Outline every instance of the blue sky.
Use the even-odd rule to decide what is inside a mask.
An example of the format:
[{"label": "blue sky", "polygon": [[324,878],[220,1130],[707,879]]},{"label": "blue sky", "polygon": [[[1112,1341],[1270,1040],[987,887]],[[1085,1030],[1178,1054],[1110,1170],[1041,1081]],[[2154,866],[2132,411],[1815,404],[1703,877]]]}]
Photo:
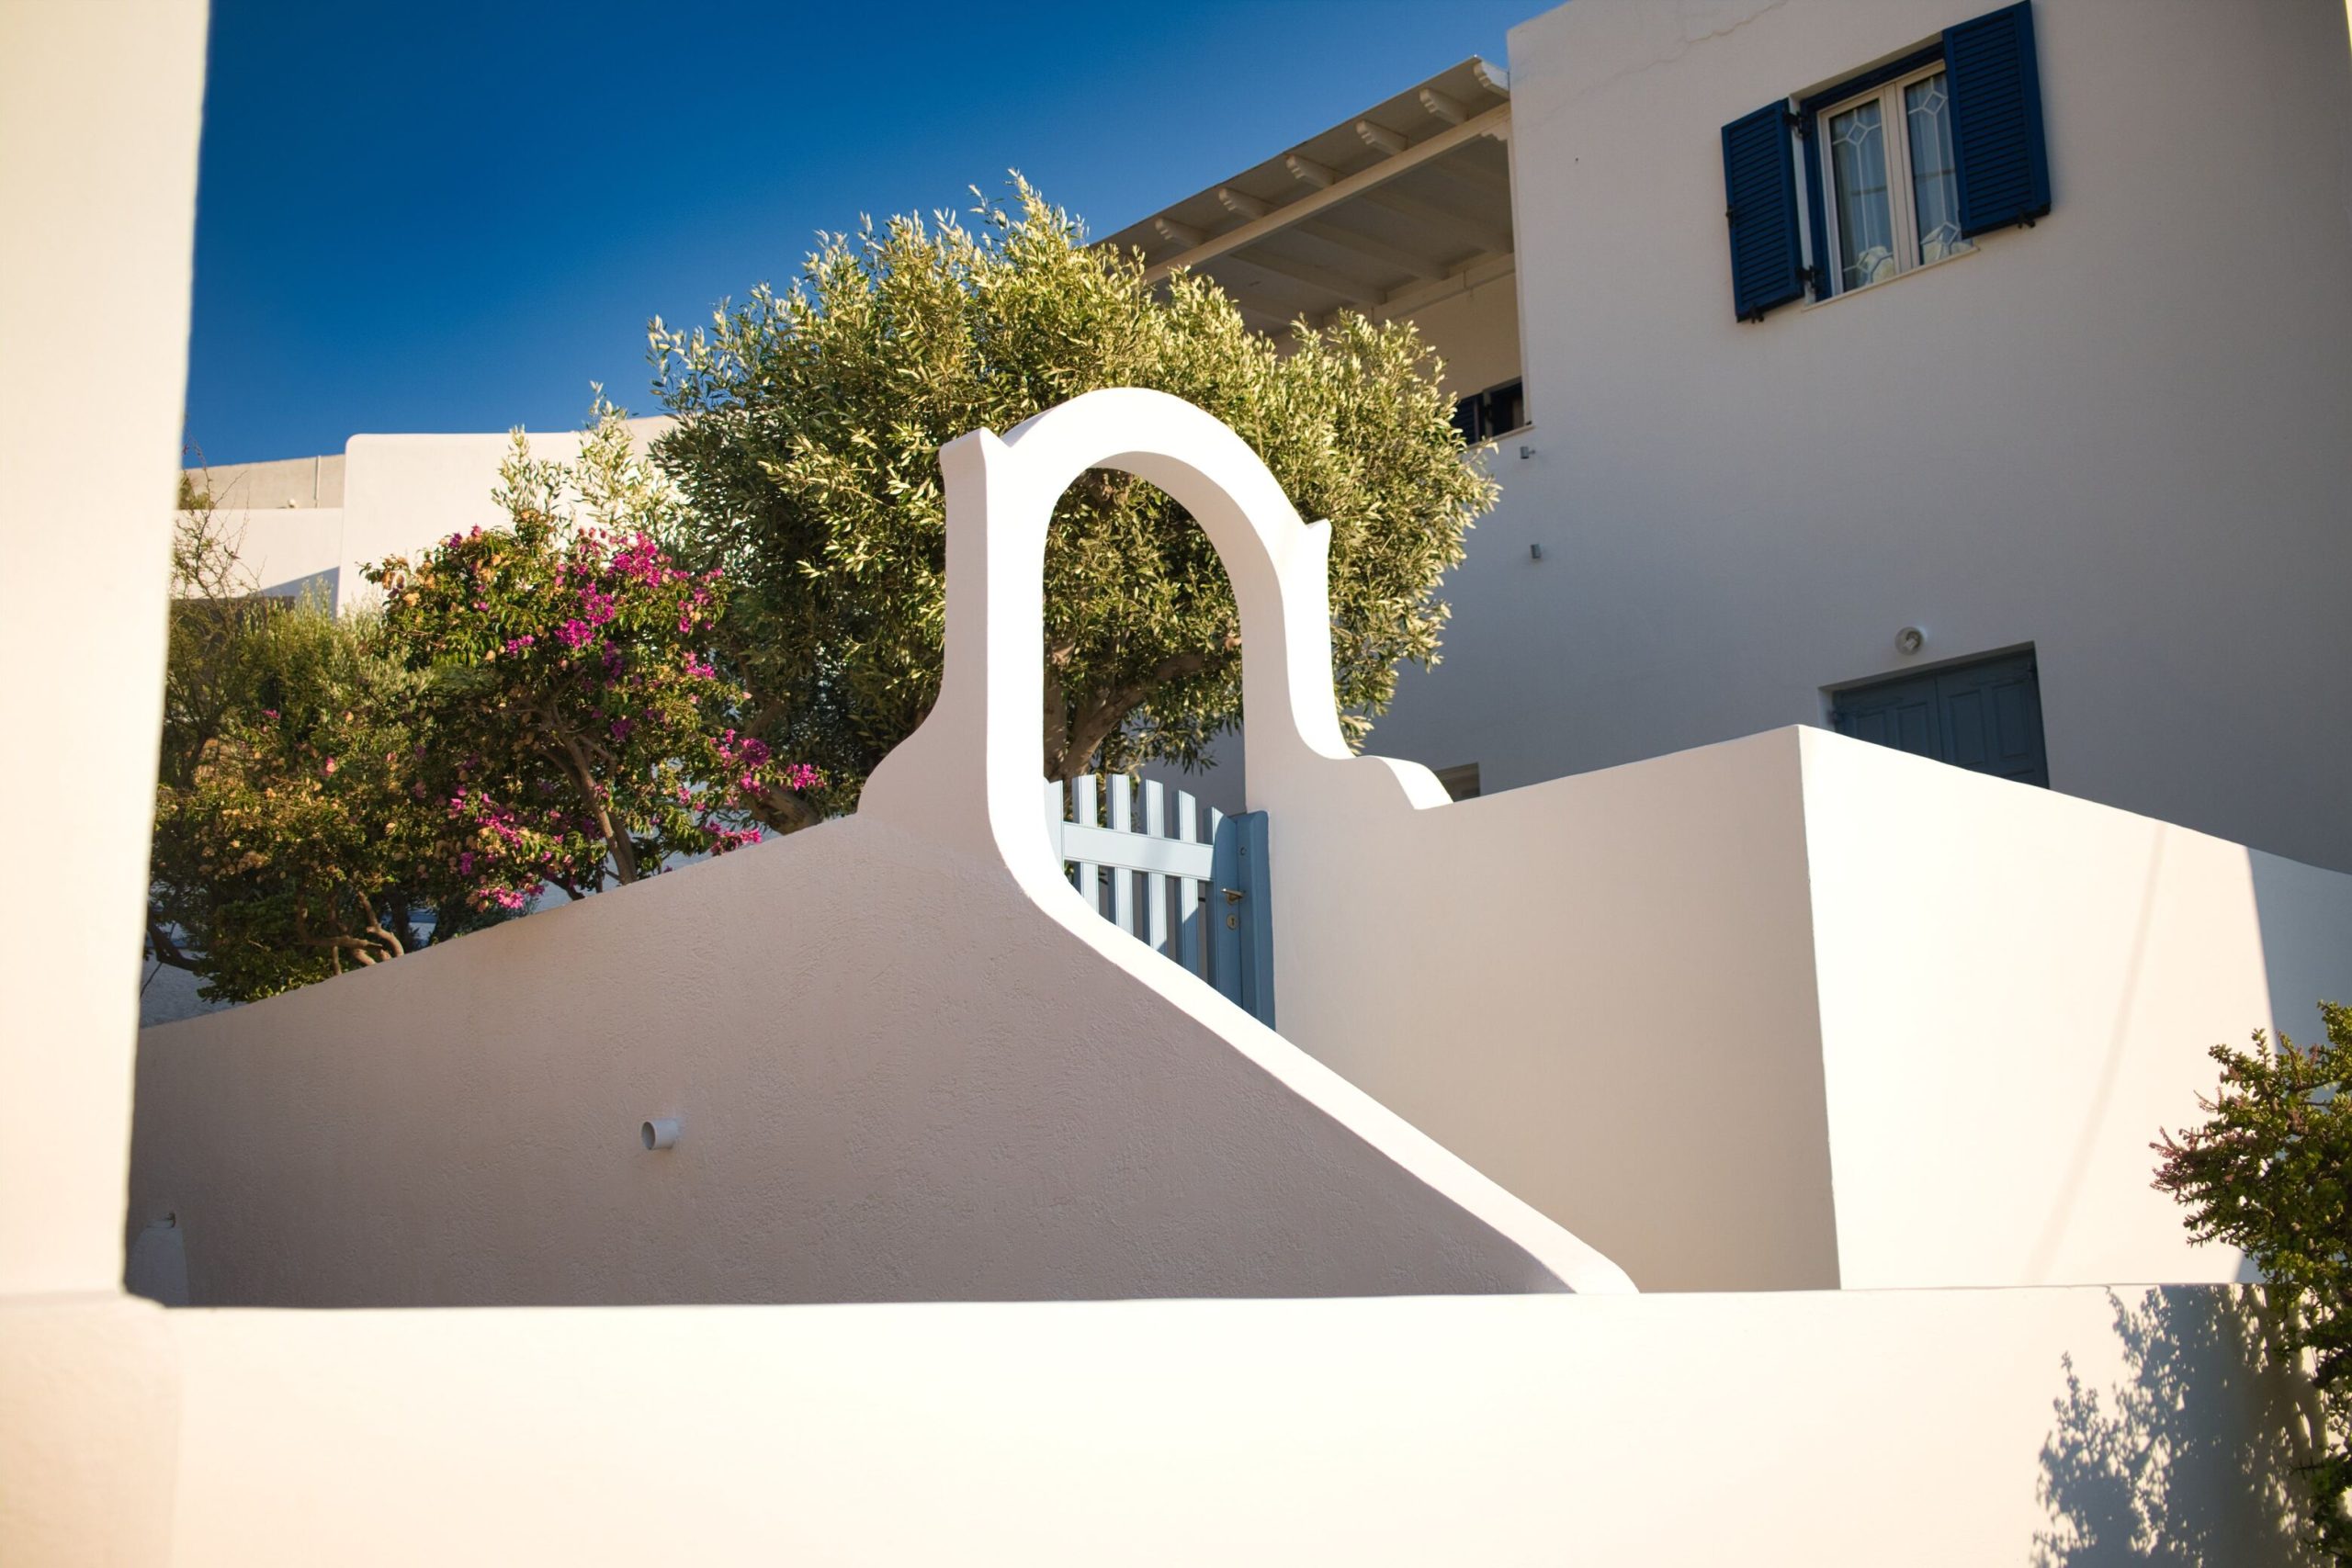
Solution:
[{"label": "blue sky", "polygon": [[198,224],[187,434],[212,463],[336,452],[352,433],[572,427],[600,380],[622,405],[650,412],[644,322],[701,321],[719,299],[792,276],[817,231],[854,228],[860,214],[970,207],[969,185],[998,193],[1013,167],[1106,234],[1476,52],[1501,63],[1508,27],[1544,8],[1545,0],[1281,0],[1078,6],[645,3],[401,0],[214,0]]}]

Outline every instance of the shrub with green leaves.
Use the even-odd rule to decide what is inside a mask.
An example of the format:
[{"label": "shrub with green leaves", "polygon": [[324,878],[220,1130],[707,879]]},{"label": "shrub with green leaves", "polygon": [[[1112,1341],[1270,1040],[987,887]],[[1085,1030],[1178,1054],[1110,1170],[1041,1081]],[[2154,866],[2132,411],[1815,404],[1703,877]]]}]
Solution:
[{"label": "shrub with green leaves", "polygon": [[2222,1074],[2216,1095],[2199,1100],[2207,1121],[2152,1145],[2162,1156],[2154,1185],[2188,1205],[2187,1224],[2195,1241],[2236,1247],[2255,1261],[2265,1282],[2278,1348],[2289,1361],[2310,1355],[2324,1420],[2324,1450],[2308,1469],[2320,1548],[2340,1562],[2352,1562],[2352,1007],[2322,1003],[2325,1042],[2300,1048],[2282,1033],[2272,1045],[2256,1031],[2251,1051],[2212,1047]]},{"label": "shrub with green leaves", "polygon": [[[1156,389],[1191,400],[1232,426],[1260,453],[1306,518],[1329,518],[1334,674],[1349,735],[1359,739],[1392,694],[1399,660],[1434,661],[1447,612],[1434,590],[1496,487],[1464,455],[1435,361],[1408,323],[1374,324],[1347,312],[1321,330],[1298,325],[1287,351],[1250,329],[1213,281],[1179,274],[1161,290],[1146,283],[1140,258],[1086,244],[1080,224],[1021,183],[1012,210],[985,208],[978,229],[905,217],[824,243],[785,293],[763,288],[691,333],[651,324],[658,393],[680,423],[654,449],[692,505],[694,526],[676,544],[698,567],[723,568],[736,586],[722,662],[750,694],[751,731],[850,788],[924,716],[938,692],[942,660],[944,519],[937,447],[978,427],[1002,431],[1085,391],[1122,385]],[[1078,480],[1057,504],[1046,558],[1043,774],[1053,778],[1156,758],[1192,761],[1239,716],[1241,646],[1230,583],[1202,531],[1164,492],[1126,476],[1095,472]]]},{"label": "shrub with green leaves", "polygon": [[473,531],[372,570],[385,604],[335,617],[321,604],[258,599],[199,495],[180,520],[149,923],[150,950],[161,962],[196,971],[212,999],[253,1000],[520,912],[547,886],[574,897],[650,874],[671,858],[724,851],[818,818],[824,796],[814,769],[780,761],[740,728],[741,690],[720,678],[710,650],[728,587],[721,576],[681,569],[651,536],[675,503],[663,479],[634,455],[626,421],[601,405],[577,464],[535,462],[521,437],[502,478],[512,529]]},{"label": "shrub with green leaves", "polygon": [[159,961],[197,971],[210,999],[250,1000],[405,953],[418,942],[409,912],[454,899],[458,890],[442,872],[441,822],[422,794],[416,680],[383,653],[379,626],[367,615],[335,619],[320,604],[252,599],[182,604],[172,625],[175,702],[169,703],[151,865],[150,947]]},{"label": "shrub with green leaves", "polygon": [[653,536],[677,527],[668,487],[633,455],[626,421],[601,404],[577,465],[535,461],[520,434],[501,476],[512,528],[454,535],[413,558],[392,557],[368,573],[382,592],[388,646],[420,678],[434,735],[425,788],[447,813],[456,873],[477,909],[519,910],[543,885],[577,896],[636,880],[673,857],[725,851],[760,839],[763,823],[793,828],[817,819],[815,770],[777,761],[761,739],[739,731],[740,690],[722,678],[707,654],[729,587],[721,573],[682,569]]}]

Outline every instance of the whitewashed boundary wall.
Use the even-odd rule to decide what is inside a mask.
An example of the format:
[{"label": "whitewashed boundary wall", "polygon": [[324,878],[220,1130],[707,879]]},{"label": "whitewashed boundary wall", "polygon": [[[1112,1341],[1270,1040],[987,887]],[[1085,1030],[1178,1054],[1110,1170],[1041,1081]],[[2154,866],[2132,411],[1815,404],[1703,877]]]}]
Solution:
[{"label": "whitewashed boundary wall", "polygon": [[2178,1561],[2301,1568],[2283,1514],[2294,1396],[2276,1380],[2247,1375],[2228,1291],[2190,1286],[2164,1292],[1967,1292],[474,1313],[174,1313],[190,1412],[176,1562],[398,1568],[461,1552],[479,1562],[789,1561],[861,1562],[1623,1565],[2004,1564],[2114,1562],[2120,1517],[2136,1505]]},{"label": "whitewashed boundary wall", "polygon": [[[130,1221],[176,1214],[196,1304],[362,1305],[794,1302],[1537,1290],[1609,1279],[1605,1264],[1583,1273],[1575,1244],[1270,1033],[1237,1050],[1213,1023],[1250,1021],[1223,998],[1089,912],[1086,917],[1196,993],[1193,1010],[1174,1009],[1030,906],[1000,871],[866,818],[853,817],[247,1007],[152,1029],[142,1038]],[[674,1150],[644,1149],[640,1123],[674,1117],[684,1129]]]},{"label": "whitewashed boundary wall", "polygon": [[2146,818],[1806,728],[1792,728],[1414,813],[1342,814],[1253,776],[1250,807],[1269,810],[1282,913],[1274,939],[1285,1033],[1619,1261],[1644,1290],[2029,1285],[2239,1279],[2236,1254],[2188,1246],[2177,1204],[2148,1187],[2158,1130],[2188,1124],[2217,1076],[2206,1049],[2274,1025],[2311,1037],[2317,1000],[2352,998],[2352,880]]},{"label": "whitewashed boundary wall", "polygon": [[167,1550],[179,1444],[178,1360],[161,1312],[121,1295],[120,1207],[128,1156],[140,942],[162,707],[171,513],[183,416],[207,8],[203,2],[88,5],[0,0],[0,661],[13,675],[0,694],[0,731],[11,739],[0,795],[7,817],[61,852],[51,876],[23,865],[0,909],[0,1560],[12,1564],[158,1563]]},{"label": "whitewashed boundary wall", "polygon": [[[195,1303],[309,1305],[891,1300],[1628,1289],[1622,1271],[1185,972],[1103,921],[1064,878],[1039,808],[1035,727],[1045,531],[1056,496],[1090,466],[1124,467],[1170,490],[1203,523],[1231,572],[1252,658],[1245,667],[1253,766],[1341,799],[1429,795],[1433,780],[1346,753],[1331,693],[1322,528],[1304,525],[1247,444],[1206,414],[1161,393],[1125,389],[1088,394],[1001,437],[982,431],[948,445],[947,658],[941,696],[923,726],[876,770],[856,817],[254,1005],[149,1030],[142,1043],[130,1227],[175,1215]],[[630,1136],[644,1120],[675,1117],[688,1129],[677,1150],[644,1151]]]}]

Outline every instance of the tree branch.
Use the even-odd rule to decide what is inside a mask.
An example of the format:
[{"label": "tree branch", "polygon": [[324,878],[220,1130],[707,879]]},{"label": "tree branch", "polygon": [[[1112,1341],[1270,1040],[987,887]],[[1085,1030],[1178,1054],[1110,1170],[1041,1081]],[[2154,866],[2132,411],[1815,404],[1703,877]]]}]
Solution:
[{"label": "tree branch", "polygon": [[1165,659],[1138,679],[1110,690],[1069,722],[1069,737],[1058,772],[1049,772],[1047,776],[1067,780],[1085,772],[1098,750],[1121,728],[1131,714],[1159,688],[1173,681],[1217,667],[1239,649],[1238,635],[1229,635],[1224,647],[1216,650],[1186,652]]},{"label": "tree branch", "polygon": [[578,742],[548,716],[542,719],[542,728],[562,748],[561,756],[575,786],[594,813],[601,836],[613,861],[617,882],[627,886],[639,878],[634,843],[615,829],[607,802],[594,782],[593,773]]},{"label": "tree branch", "polygon": [[198,969],[198,963],[187,955],[151,912],[147,923],[147,931],[153,955],[161,964],[193,972]]}]

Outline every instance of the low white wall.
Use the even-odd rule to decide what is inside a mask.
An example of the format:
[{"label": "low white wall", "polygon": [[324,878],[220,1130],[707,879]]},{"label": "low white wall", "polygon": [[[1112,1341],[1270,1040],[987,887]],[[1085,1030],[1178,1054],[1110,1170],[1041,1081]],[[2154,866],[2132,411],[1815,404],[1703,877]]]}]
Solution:
[{"label": "low white wall", "polygon": [[1810,939],[1796,740],[1781,732],[1371,822],[1343,819],[1317,800],[1252,796],[1271,816],[1278,1023],[1283,1032],[1607,1254],[1645,1290],[1828,1288],[1839,1284]]},{"label": "low white wall", "polygon": [[343,509],[335,507],[282,507],[275,509],[236,509],[216,508],[212,519],[222,538],[236,552],[240,568],[256,592],[290,595],[321,591],[326,604],[335,603],[339,571],[345,565]]},{"label": "low white wall", "polygon": [[2188,1124],[2218,1076],[2206,1050],[2287,1017],[2290,1033],[2315,1032],[2314,1002],[2352,997],[2352,877],[2276,860],[2190,830],[1807,728],[1792,728],[1375,822],[1270,795],[1279,1014],[1283,1032],[1617,1260],[1645,1291],[2229,1280],[2245,1272],[2234,1250],[2189,1246],[2176,1202],[2148,1186],[2159,1131]]},{"label": "low white wall", "polygon": [[[150,1029],[141,1037],[129,1226],[176,1213],[195,1303],[298,1305],[783,1302],[1555,1290],[1589,1258],[1574,1238],[1422,1140],[1313,1061],[1261,1032],[1240,1046],[1168,1002],[1036,907],[997,866],[854,817],[239,1010]],[[1199,995],[1199,1012],[1257,1026],[1198,982],[1136,946]],[[683,1118],[675,1150],[642,1149],[641,1121]],[[1570,1283],[1623,1286],[1602,1262]]]},{"label": "low white wall", "polygon": [[2225,1291],[2192,1287],[2163,1292],[1998,1292],[428,1313],[177,1312],[167,1320],[183,1353],[187,1408],[174,1562],[352,1565],[431,1562],[1217,1562],[1943,1564],[2122,1562],[2134,1505],[2177,1560],[2256,1568],[2298,1562],[2278,1517],[2294,1411],[2277,1382],[2247,1375]]},{"label": "low white wall", "polygon": [[[343,539],[343,579],[336,602],[338,608],[358,602],[368,592],[360,570],[393,554],[412,554],[458,531],[506,526],[510,517],[493,501],[501,467],[512,447],[510,433],[441,434],[357,434],[346,442]],[[577,431],[529,432],[531,455],[540,460],[571,461],[577,459],[582,438]],[[632,434],[640,451],[673,423],[664,415],[631,420]]]},{"label": "low white wall", "polygon": [[2230,1280],[2244,1270],[2233,1249],[2188,1246],[2177,1201],[2149,1188],[2156,1136],[2201,1119],[2196,1102],[2218,1079],[2208,1048],[2273,1024],[2267,945],[2335,955],[2332,973],[2304,961],[2301,1009],[2352,992],[2352,877],[2296,866],[2299,907],[2265,917],[2248,850],[2200,833],[1811,729],[1804,733],[1806,825],[1842,1270],[1848,1286]]}]

